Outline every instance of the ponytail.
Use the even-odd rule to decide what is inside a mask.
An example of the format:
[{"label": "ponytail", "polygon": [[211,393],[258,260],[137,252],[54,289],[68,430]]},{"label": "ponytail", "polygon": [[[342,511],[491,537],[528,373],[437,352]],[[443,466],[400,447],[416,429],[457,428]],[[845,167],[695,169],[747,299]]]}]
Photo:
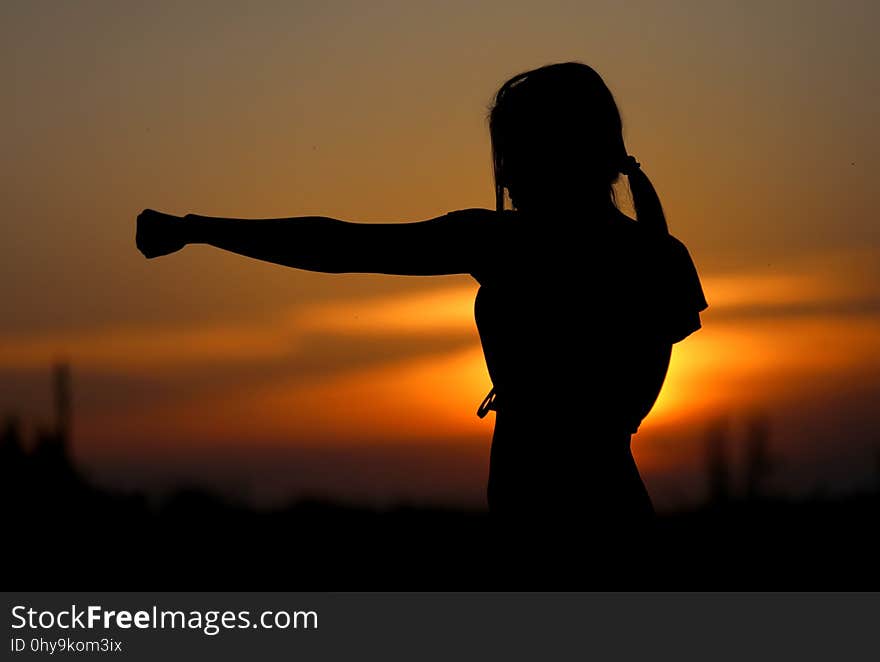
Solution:
[{"label": "ponytail", "polygon": [[664,234],[669,234],[668,227],[659,197],[648,177],[641,169],[639,164],[633,156],[627,156],[620,168],[621,173],[627,175],[631,192],[637,220],[653,231]]}]

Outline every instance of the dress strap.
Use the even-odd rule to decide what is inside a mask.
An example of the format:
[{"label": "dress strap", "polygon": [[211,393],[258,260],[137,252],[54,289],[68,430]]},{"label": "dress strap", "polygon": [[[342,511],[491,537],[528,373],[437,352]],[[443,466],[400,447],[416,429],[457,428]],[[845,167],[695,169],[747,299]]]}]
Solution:
[{"label": "dress strap", "polygon": [[489,392],[480,405],[477,411],[477,416],[480,418],[484,418],[490,410],[497,410],[495,405],[496,391],[494,387]]}]

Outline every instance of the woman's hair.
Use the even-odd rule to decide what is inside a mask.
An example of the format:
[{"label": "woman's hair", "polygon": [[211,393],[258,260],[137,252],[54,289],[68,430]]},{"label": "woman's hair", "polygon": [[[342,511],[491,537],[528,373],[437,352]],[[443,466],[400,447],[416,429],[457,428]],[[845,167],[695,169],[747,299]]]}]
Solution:
[{"label": "woman's hair", "polygon": [[489,125],[493,157],[497,210],[503,210],[505,188],[517,208],[554,197],[579,195],[594,200],[604,198],[614,201],[613,186],[622,171],[628,175],[637,220],[658,231],[667,232],[663,209],[651,182],[625,148],[620,115],[612,93],[596,71],[581,62],[567,62],[549,65],[518,74],[503,84],[496,94],[489,112]]}]

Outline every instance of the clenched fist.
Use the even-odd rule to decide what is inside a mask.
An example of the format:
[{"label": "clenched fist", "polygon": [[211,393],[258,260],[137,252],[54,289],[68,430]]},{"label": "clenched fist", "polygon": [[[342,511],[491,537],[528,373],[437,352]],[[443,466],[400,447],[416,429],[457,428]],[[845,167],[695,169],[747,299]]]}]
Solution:
[{"label": "clenched fist", "polygon": [[145,209],[137,216],[136,237],[136,246],[146,258],[153,258],[175,252],[183,248],[186,244],[184,230],[184,220],[180,217],[163,213],[149,209]]}]

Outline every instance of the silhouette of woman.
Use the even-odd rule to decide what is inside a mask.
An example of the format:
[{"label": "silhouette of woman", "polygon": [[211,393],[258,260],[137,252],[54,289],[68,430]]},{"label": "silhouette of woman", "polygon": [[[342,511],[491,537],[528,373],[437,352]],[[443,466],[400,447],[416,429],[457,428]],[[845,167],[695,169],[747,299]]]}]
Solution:
[{"label": "silhouette of woman", "polygon": [[[412,275],[471,274],[480,284],[474,314],[494,388],[478,412],[497,411],[490,458],[488,501],[495,520],[512,524],[515,530],[530,524],[579,531],[637,533],[653,520],[653,508],[630,451],[630,440],[657,399],[668,368],[672,345],[701,327],[699,313],[707,306],[696,270],[685,245],[668,233],[660,201],[645,173],[625,149],[619,112],[609,88],[593,69],[576,62],[549,65],[514,76],[497,91],[489,115],[497,209],[464,209],[427,220],[408,223],[352,223],[324,217],[265,219],[211,218],[189,214],[181,218],[146,209],[138,216],[136,243],[147,258],[168,254],[192,243],[203,243],[250,257],[301,269],[331,273],[354,272]],[[637,219],[633,220],[618,210],[612,187],[622,172],[628,177]],[[505,210],[505,191],[514,209]]]}]

